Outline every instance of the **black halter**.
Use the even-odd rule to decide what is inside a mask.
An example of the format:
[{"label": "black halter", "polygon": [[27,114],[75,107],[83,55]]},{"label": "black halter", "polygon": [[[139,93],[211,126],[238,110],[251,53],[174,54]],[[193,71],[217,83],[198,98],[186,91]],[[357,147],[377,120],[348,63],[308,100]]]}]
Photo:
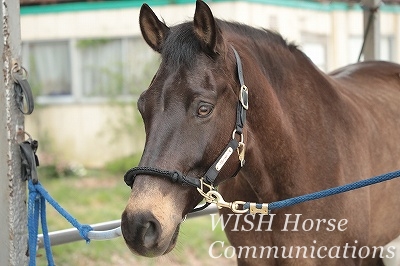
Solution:
[{"label": "black halter", "polygon": [[[195,187],[199,189],[203,189],[203,183],[213,186],[218,175],[223,166],[236,149],[239,154],[240,165],[234,176],[239,172],[244,163],[244,153],[243,130],[246,118],[246,111],[248,108],[248,90],[244,83],[242,65],[239,55],[235,49],[231,46],[235,54],[238,76],[241,87],[240,90],[239,101],[237,105],[236,120],[235,128],[232,134],[232,138],[221,154],[207,171],[202,178],[187,176],[178,171],[171,171],[159,169],[151,167],[135,167],[128,170],[124,177],[125,183],[131,188],[137,175],[138,176],[143,174],[168,178],[172,182]],[[205,205],[190,211],[193,212],[198,211],[210,205],[206,203]],[[240,141],[236,140],[236,135],[239,135]]]}]

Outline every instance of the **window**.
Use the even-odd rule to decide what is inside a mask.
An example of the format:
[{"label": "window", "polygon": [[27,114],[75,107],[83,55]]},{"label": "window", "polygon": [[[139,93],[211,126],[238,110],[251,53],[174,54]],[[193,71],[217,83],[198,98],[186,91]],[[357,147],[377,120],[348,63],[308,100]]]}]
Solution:
[{"label": "window", "polygon": [[132,38],[104,39],[87,39],[47,42],[33,42],[23,43],[23,65],[29,72],[29,81],[39,102],[44,103],[80,101],[114,97],[136,96],[146,89],[158,66],[159,57],[140,37]]},{"label": "window", "polygon": [[121,70],[122,70],[121,53],[121,40],[99,39],[97,40],[81,40],[75,43],[79,52],[80,62],[81,81],[82,95],[86,97],[95,96],[120,95],[122,89],[122,84],[123,78]]},{"label": "window", "polygon": [[127,39],[125,43],[126,51],[123,57],[123,72],[125,77],[126,77],[125,81],[126,91],[134,95],[138,95],[146,89],[149,85],[151,80],[159,66],[160,62],[160,56],[147,45],[144,40],[140,37],[141,38],[133,38]]},{"label": "window", "polygon": [[29,76],[28,76],[30,84],[36,95],[56,97],[71,95],[72,91],[71,86],[71,65],[68,41],[60,41],[58,42],[40,42],[24,43],[22,47],[23,51],[23,66],[28,70]]}]

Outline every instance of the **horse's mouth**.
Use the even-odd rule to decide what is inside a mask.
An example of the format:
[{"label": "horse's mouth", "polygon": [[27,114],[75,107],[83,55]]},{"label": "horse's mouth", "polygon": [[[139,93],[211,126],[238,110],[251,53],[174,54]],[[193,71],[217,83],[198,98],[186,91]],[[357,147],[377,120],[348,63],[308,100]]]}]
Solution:
[{"label": "horse's mouth", "polygon": [[171,251],[172,251],[176,244],[179,233],[180,224],[179,224],[176,229],[171,239],[171,241],[168,248],[166,250],[163,254],[164,255],[170,252]]}]

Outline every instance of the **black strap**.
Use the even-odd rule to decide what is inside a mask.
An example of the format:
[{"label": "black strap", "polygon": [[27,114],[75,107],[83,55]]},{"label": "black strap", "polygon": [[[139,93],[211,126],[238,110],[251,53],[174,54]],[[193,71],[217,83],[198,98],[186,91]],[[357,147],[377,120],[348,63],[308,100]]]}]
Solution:
[{"label": "black strap", "polygon": [[24,181],[32,179],[33,183],[36,184],[38,183],[38,178],[37,171],[36,167],[39,166],[39,161],[37,156],[36,153],[38,146],[38,142],[35,140],[32,141],[28,140],[30,141],[25,141],[19,144],[20,146],[21,156],[22,160],[21,165],[21,170],[23,182]]},{"label": "black strap", "polygon": [[232,50],[233,49],[236,60],[237,70],[237,72],[240,84],[242,87],[244,84],[243,71],[242,67],[242,63],[240,57],[238,53],[232,45],[231,46]]},{"label": "black strap", "polygon": [[200,188],[201,187],[201,183],[199,179],[194,177],[186,176],[181,173],[178,171],[171,171],[159,169],[151,167],[134,167],[127,171],[127,172],[124,176],[124,180],[126,184],[131,188],[137,175],[145,174],[147,175],[151,175],[168,178],[171,182],[176,183],[184,184],[185,185],[189,185]]},{"label": "black strap", "polygon": [[246,112],[241,103],[238,103],[236,113],[236,124],[235,129],[237,134],[239,134],[239,135],[243,133],[244,124],[246,119]]},{"label": "black strap", "polygon": [[[217,177],[221,168],[217,167],[217,164],[223,160],[222,156],[223,157],[231,148],[232,152],[236,152],[236,150],[238,147],[238,141],[235,139],[231,139],[231,140],[225,148],[224,150],[216,160],[212,166],[208,169],[204,177],[206,183],[209,184],[214,184]],[[229,158],[228,156],[227,160]]]},{"label": "black strap", "polygon": [[240,57],[238,53],[232,45],[231,46],[231,47],[234,53],[236,60],[237,69],[237,73],[240,84],[239,101],[237,106],[236,123],[235,129],[237,134],[242,134],[246,118],[246,111],[248,107],[248,93],[247,88],[244,83],[244,81],[242,65]]},{"label": "black strap", "polygon": [[[201,182],[198,178],[184,175],[178,171],[171,171],[150,167],[132,167],[124,176],[124,180],[126,184],[131,188],[137,175],[143,174],[156,176],[168,178],[171,182],[183,184],[192,186],[197,188],[201,188]],[[214,184],[219,172],[222,168],[217,166],[220,162],[223,166],[225,162],[230,156],[227,155],[228,149],[232,153],[236,152],[239,144],[236,139],[231,139],[231,140],[217,159],[211,167],[209,168],[204,176],[204,181],[208,184]],[[240,169],[240,168],[235,172],[235,176]],[[227,156],[227,159],[222,157]]]},{"label": "black strap", "polygon": [[17,104],[18,108],[23,114],[28,115],[32,113],[34,109],[34,99],[33,97],[31,88],[28,82],[24,76],[20,74],[16,73],[13,74],[14,82],[15,97]]}]

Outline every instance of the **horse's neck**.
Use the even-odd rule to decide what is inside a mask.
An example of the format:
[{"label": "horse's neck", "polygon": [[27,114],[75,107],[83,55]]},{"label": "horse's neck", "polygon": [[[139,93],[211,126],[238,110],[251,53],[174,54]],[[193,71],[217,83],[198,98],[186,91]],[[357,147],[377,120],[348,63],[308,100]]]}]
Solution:
[{"label": "horse's neck", "polygon": [[[325,108],[321,99],[325,101],[330,99],[334,102],[336,97],[335,92],[328,79],[313,66],[306,58],[292,58],[300,61],[293,60],[292,65],[283,66],[281,62],[276,62],[279,66],[270,63],[248,70],[249,76],[253,75],[252,81],[247,80],[248,86],[251,92],[249,101],[250,105],[248,115],[248,166],[245,171],[253,180],[259,178],[270,178],[268,188],[258,193],[268,193],[268,197],[279,198],[290,196],[294,190],[299,190],[300,186],[305,185],[302,176],[306,176],[305,170],[307,161],[315,154],[308,154],[304,152],[308,145],[312,145],[313,138],[318,136],[319,121],[325,119],[324,114],[320,114]],[[263,69],[275,70],[279,73],[263,73]],[[321,95],[321,91],[318,86],[324,87],[326,95]],[[274,77],[273,85],[269,80]],[[317,145],[324,145],[321,141]],[[259,184],[266,182],[255,182]],[[260,198],[266,195],[259,195]],[[304,56],[300,54],[295,56]]]}]

